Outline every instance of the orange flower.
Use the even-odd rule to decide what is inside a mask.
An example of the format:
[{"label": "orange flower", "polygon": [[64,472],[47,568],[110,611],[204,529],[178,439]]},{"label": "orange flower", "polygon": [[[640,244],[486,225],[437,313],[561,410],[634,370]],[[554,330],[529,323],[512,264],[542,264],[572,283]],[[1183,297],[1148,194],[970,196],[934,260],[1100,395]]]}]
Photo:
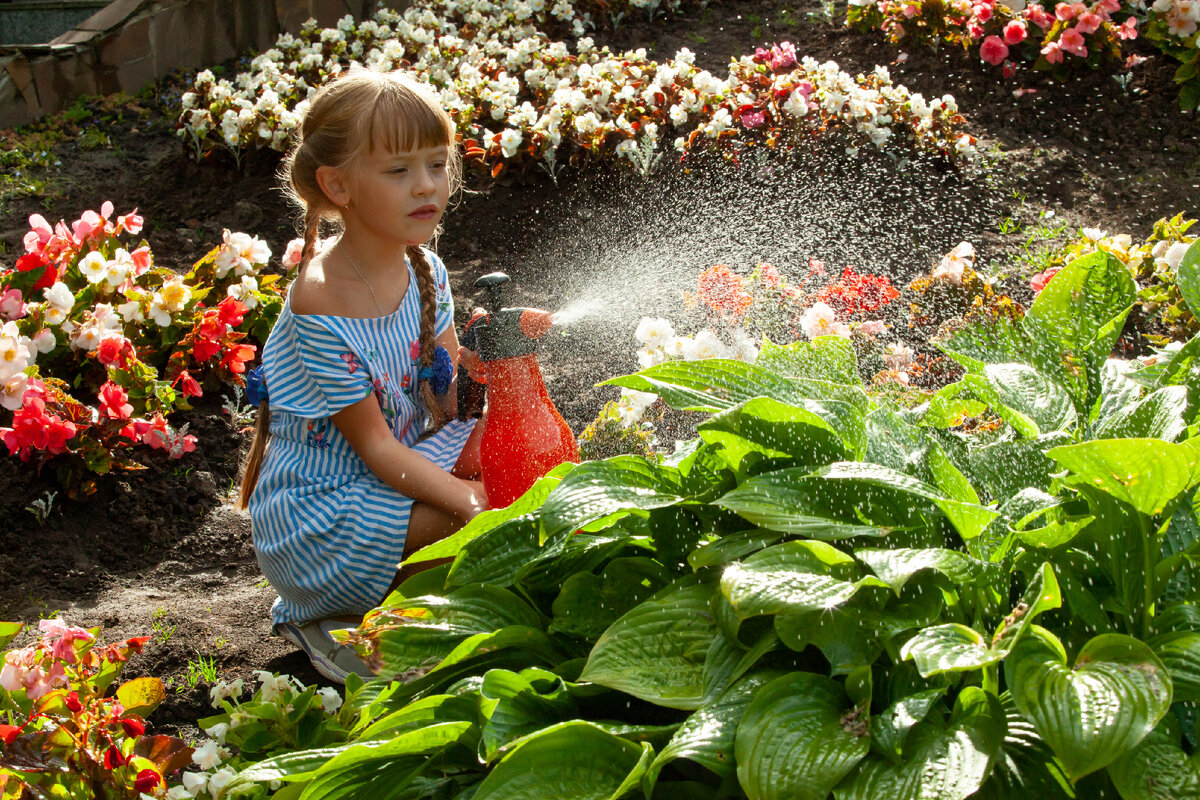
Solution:
[{"label": "orange flower", "polygon": [[753,303],[753,299],[745,287],[743,278],[735,274],[725,264],[718,264],[704,271],[698,278],[699,296],[709,307],[720,314],[736,318],[744,314]]}]

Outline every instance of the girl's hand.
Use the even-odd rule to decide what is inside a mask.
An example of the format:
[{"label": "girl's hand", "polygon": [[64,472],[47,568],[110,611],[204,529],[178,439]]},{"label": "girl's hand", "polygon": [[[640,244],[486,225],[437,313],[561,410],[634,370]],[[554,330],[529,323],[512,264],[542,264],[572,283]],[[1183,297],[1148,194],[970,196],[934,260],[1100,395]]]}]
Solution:
[{"label": "girl's hand", "polygon": [[487,370],[486,365],[480,358],[477,352],[460,346],[458,352],[458,361],[467,371],[472,380],[478,383],[487,384]]},{"label": "girl's hand", "polygon": [[460,502],[453,512],[464,524],[468,522],[480,513],[488,508],[486,496],[482,482],[473,480],[461,480],[460,482],[467,489]]}]

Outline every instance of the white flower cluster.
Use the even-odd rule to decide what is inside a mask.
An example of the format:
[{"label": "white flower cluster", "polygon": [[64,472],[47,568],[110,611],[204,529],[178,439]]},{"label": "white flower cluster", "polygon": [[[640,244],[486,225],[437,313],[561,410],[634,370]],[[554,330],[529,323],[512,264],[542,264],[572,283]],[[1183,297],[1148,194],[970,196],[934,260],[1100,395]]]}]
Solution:
[{"label": "white flower cluster", "polygon": [[[359,24],[346,16],[336,28],[320,30],[310,23],[297,38],[286,34],[231,82],[204,71],[197,76],[193,90],[184,95],[178,134],[192,139],[198,154],[220,142],[236,153],[262,147],[283,150],[318,86],[357,65],[380,70],[397,69],[406,58],[405,67],[433,86],[467,142],[467,153],[497,162],[526,157],[540,161],[553,173],[563,145],[622,158],[645,169],[652,161],[667,126],[680,135],[697,129],[706,142],[756,126],[754,119],[739,112],[748,104],[772,103],[778,119],[816,131],[837,122],[874,145],[887,144],[897,126],[909,128],[919,145],[961,160],[974,154],[974,139],[956,133],[954,98],[929,102],[892,83],[883,67],[868,77],[852,78],[834,63],[804,59],[793,71],[772,77],[772,85],[748,94],[744,78],[760,68],[748,57],[733,62],[728,76],[720,77],[694,67],[694,55],[685,48],[663,63],[650,60],[643,49],[617,54],[580,37],[572,54],[564,42],[554,41],[534,26],[550,17],[569,21],[579,36],[591,22],[571,1],[559,0],[551,9],[530,0],[417,0],[401,16],[386,10]],[[675,139],[677,149],[686,149],[687,136]]]},{"label": "white flower cluster", "polygon": [[0,328],[0,406],[11,411],[19,409],[29,381],[25,369],[34,364],[38,355],[52,352],[57,342],[52,332],[43,331],[31,339],[21,334],[15,321],[7,321]]},{"label": "white flower cluster", "polygon": [[1167,31],[1172,35],[1180,39],[1186,40],[1191,38],[1192,47],[1199,46],[1196,39],[1192,38],[1200,26],[1200,0],[1156,0],[1151,7],[1152,14],[1159,15],[1165,19]]}]

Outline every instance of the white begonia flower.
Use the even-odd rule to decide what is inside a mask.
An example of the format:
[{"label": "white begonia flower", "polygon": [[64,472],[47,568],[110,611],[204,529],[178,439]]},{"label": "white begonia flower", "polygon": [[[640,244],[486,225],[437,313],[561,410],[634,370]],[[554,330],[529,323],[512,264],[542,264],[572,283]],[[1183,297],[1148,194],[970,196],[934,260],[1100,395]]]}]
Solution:
[{"label": "white begonia flower", "polygon": [[0,378],[0,406],[10,411],[15,411],[21,408],[24,394],[28,386],[28,376],[23,372],[18,372],[6,378]]},{"label": "white begonia flower", "polygon": [[62,281],[58,281],[52,286],[42,291],[47,303],[43,308],[44,318],[47,324],[54,325],[61,324],[74,306],[75,298],[70,289]]},{"label": "white begonia flower", "polygon": [[972,245],[964,240],[944,257],[936,268],[931,272],[931,277],[935,279],[944,278],[954,285],[961,285],[963,281],[964,270],[968,267],[973,267],[976,254]]},{"label": "white begonia flower", "polygon": [[105,281],[109,287],[114,289],[120,286],[134,270],[135,266],[129,252],[122,248],[118,248],[112,259],[107,261],[105,265]]},{"label": "white begonia flower", "polygon": [[1159,240],[1154,246],[1151,252],[1152,257],[1156,259],[1163,257],[1172,243],[1167,240]]},{"label": "white begonia flower", "polygon": [[317,692],[321,699],[322,706],[325,712],[329,714],[333,714],[340,708],[343,703],[343,698],[339,692],[332,687],[324,687]]},{"label": "white begonia flower", "polygon": [[106,279],[107,271],[107,262],[103,255],[98,251],[91,251],[82,258],[78,264],[78,269],[90,284],[98,284]]},{"label": "white begonia flower", "polygon": [[757,344],[743,328],[738,327],[731,330],[732,346],[732,354],[734,358],[750,363],[755,362],[759,352],[759,348]]},{"label": "white begonia flower", "polygon": [[836,335],[846,337],[850,336],[850,329],[846,324],[838,321],[835,310],[824,302],[817,302],[805,312],[800,321],[801,328],[810,339],[825,335]]},{"label": "white begonia flower", "polygon": [[8,321],[0,329],[0,380],[6,380],[13,375],[24,371],[29,365],[31,360],[30,345],[30,340],[20,334],[15,322]]},{"label": "white begonia flower", "polygon": [[628,389],[623,389],[617,404],[618,417],[622,427],[627,428],[632,427],[640,422],[647,408],[659,397],[655,394]]},{"label": "white begonia flower", "polygon": [[523,141],[523,136],[521,132],[513,129],[506,129],[500,136],[500,145],[504,158],[513,158],[517,153]]},{"label": "white begonia flower", "polygon": [[43,328],[34,335],[30,341],[32,345],[39,354],[47,354],[53,351],[57,345],[57,339],[53,331],[47,328]]},{"label": "white begonia flower", "polygon": [[237,772],[228,767],[223,767],[209,777],[207,789],[208,793],[214,798],[218,800],[223,796],[225,788],[236,776]]},{"label": "white begonia flower", "polygon": [[184,785],[176,785],[168,790],[165,796],[166,800],[185,800],[194,796]]},{"label": "white begonia flower", "polygon": [[191,297],[191,289],[183,281],[183,276],[178,276],[165,281],[159,291],[155,293],[154,298],[167,311],[175,313],[182,311]]},{"label": "white begonia flower", "polygon": [[160,327],[169,327],[172,323],[172,317],[170,312],[165,306],[161,293],[155,292],[152,297],[150,305],[147,312],[151,319]]},{"label": "white begonia flower", "polygon": [[140,322],[144,322],[145,318],[142,308],[140,299],[131,299],[125,303],[118,305],[115,309],[127,323]]},{"label": "white begonia flower", "polygon": [[715,333],[709,330],[700,331],[689,343],[684,344],[683,358],[688,361],[692,361],[715,358],[720,359],[729,358],[731,354],[728,347],[723,343]]},{"label": "white begonia flower", "polygon": [[1176,242],[1170,246],[1162,256],[1168,267],[1174,272],[1178,270],[1185,254],[1191,246],[1191,243]]},{"label": "white begonia flower", "polygon": [[209,728],[205,729],[205,733],[210,737],[222,745],[225,743],[225,739],[230,727],[228,723],[217,723]]},{"label": "white begonia flower", "polygon": [[256,279],[248,275],[241,277],[240,282],[232,284],[227,288],[227,296],[232,297],[245,305],[247,309],[254,309],[258,304],[258,299],[254,293],[258,291],[258,285]]},{"label": "white begonia flower", "polygon": [[192,756],[193,761],[201,770],[209,770],[218,766],[222,761],[218,742],[214,740],[209,740],[194,750]]},{"label": "white begonia flower", "polygon": [[635,331],[635,337],[638,342],[652,348],[665,347],[675,335],[675,331],[671,322],[664,318],[642,317]]},{"label": "white begonia flower", "polygon": [[686,125],[688,119],[688,112],[684,107],[678,104],[673,104],[669,110],[669,115],[672,123],[678,126]]},{"label": "white begonia flower", "polygon": [[625,158],[633,162],[638,150],[636,141],[632,139],[625,139],[618,144],[616,148],[615,153],[618,158]]},{"label": "white begonia flower", "polygon": [[889,344],[883,355],[883,360],[888,369],[895,370],[903,370],[913,363],[914,350],[903,343],[895,343]]},{"label": "white begonia flower", "polygon": [[88,352],[94,351],[98,346],[103,337],[104,330],[98,325],[93,324],[79,327],[72,338],[70,345],[76,349]]},{"label": "white begonia flower", "polygon": [[1081,235],[1088,241],[1094,243],[1104,239],[1107,235],[1107,233],[1101,229],[1085,227],[1081,229]]},{"label": "white begonia flower", "polygon": [[260,266],[266,264],[272,255],[268,244],[261,239],[242,233],[225,230],[223,234],[224,242],[215,260],[214,267],[217,279],[224,278],[232,269],[238,277],[248,274],[256,274]]},{"label": "white begonia flower", "polygon": [[803,92],[796,90],[790,94],[788,99],[783,105],[783,109],[788,113],[796,117],[802,117],[807,115],[809,111],[808,99]]},{"label": "white begonia flower", "polygon": [[202,791],[207,790],[208,780],[208,775],[199,773],[183,773],[182,778],[183,785],[188,791],[191,797],[195,797]]},{"label": "white begonia flower", "polygon": [[643,347],[636,350],[636,357],[640,369],[645,369],[663,363],[667,357],[665,352],[660,348]]}]

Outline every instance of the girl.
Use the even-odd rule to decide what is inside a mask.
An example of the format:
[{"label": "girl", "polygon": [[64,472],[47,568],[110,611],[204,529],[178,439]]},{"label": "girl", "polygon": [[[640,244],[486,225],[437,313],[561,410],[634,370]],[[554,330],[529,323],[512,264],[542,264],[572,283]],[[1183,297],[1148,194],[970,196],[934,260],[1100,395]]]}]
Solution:
[{"label": "girl", "polygon": [[[453,122],[428,88],[401,74],[361,70],[332,82],[317,93],[300,126],[300,141],[285,162],[282,175],[288,191],[304,210],[304,250],[298,273],[264,349],[261,369],[269,399],[261,403],[241,496],[241,508],[249,507],[256,553],[263,572],[279,595],[272,608],[275,632],[304,649],[321,675],[342,683],[347,673],[371,674],[350,649],[336,644],[328,634],[380,603],[399,577],[395,566],[406,555],[457,530],[487,506],[479,475],[478,437],[473,421],[457,421],[452,381],[459,353],[447,270],[439,258],[420,246],[439,231],[440,218],[461,174]],[[318,228],[323,219],[341,224],[337,242],[317,253]]]}]

